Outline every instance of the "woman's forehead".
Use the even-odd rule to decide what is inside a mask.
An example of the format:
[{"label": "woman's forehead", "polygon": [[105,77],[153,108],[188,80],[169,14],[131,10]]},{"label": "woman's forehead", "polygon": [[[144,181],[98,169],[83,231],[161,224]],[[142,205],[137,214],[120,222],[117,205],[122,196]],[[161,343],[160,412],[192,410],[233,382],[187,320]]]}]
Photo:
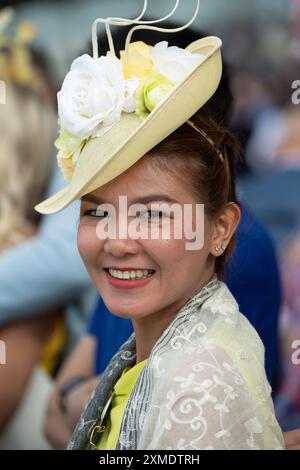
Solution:
[{"label": "woman's forehead", "polygon": [[168,175],[164,171],[157,168],[146,159],[142,159],[120,174],[112,180],[107,183],[91,193],[96,194],[104,194],[113,190],[117,190],[120,188],[127,188],[133,191],[136,188],[142,187],[146,185],[150,187],[153,186],[157,186],[157,180],[162,181],[163,180],[166,182]]},{"label": "woman's forehead", "polygon": [[131,203],[141,202],[146,203],[153,201],[178,202],[182,202],[187,199],[191,200],[193,197],[190,193],[189,186],[177,177],[169,172],[165,170],[153,165],[146,161],[137,163],[137,164],[130,168],[113,180],[83,197],[81,200],[94,199],[94,202],[103,202],[115,199],[120,195],[126,195]]}]

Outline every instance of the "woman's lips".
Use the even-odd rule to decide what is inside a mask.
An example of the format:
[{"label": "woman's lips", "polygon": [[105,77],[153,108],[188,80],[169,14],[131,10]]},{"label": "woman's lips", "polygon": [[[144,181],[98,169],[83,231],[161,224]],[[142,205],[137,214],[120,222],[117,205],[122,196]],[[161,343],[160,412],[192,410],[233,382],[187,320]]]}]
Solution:
[{"label": "woman's lips", "polygon": [[146,278],[136,279],[119,279],[110,275],[110,274],[105,268],[104,271],[108,281],[113,287],[121,289],[130,289],[144,286],[151,282],[154,276],[155,272],[150,276]]}]

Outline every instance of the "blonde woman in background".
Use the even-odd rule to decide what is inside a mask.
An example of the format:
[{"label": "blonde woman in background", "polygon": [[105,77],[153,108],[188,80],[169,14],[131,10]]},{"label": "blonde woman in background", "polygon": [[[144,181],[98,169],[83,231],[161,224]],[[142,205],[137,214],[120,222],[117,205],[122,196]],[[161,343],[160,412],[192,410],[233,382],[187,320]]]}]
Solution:
[{"label": "blonde woman in background", "polygon": [[[36,234],[39,221],[33,208],[44,193],[49,178],[52,158],[52,144],[56,126],[56,121],[52,104],[48,98],[28,87],[10,83],[6,88],[6,104],[0,108],[0,218],[0,256],[8,250],[17,250],[22,243]],[[59,309],[23,320],[15,321],[8,325],[0,328],[0,337],[6,346],[6,364],[0,367],[0,434],[0,449],[18,445],[17,433],[22,431],[19,409],[13,420],[11,419],[18,408],[27,390],[27,396],[32,395],[33,388],[47,381],[34,372],[35,368],[39,363],[46,344],[52,335],[60,313]],[[44,396],[37,396],[38,400],[31,412],[31,426],[38,419],[39,407],[43,401]]]},{"label": "blonde woman in background", "polygon": [[34,213],[33,208],[35,201],[39,199],[44,192],[49,177],[52,154],[51,140],[55,131],[55,125],[54,112],[51,105],[31,90],[14,85],[8,85],[6,93],[6,104],[2,107],[0,115],[1,148],[0,169],[0,186],[1,190],[0,207],[0,250],[10,249],[34,234],[39,220]]}]

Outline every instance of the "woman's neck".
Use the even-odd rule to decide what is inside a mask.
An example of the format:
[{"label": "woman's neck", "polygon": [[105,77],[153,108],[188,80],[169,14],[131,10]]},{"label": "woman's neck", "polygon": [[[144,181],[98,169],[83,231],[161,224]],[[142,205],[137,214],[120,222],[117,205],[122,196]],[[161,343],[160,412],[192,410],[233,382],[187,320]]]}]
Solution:
[{"label": "woman's neck", "polygon": [[136,346],[136,364],[148,358],[154,346],[164,332],[172,322],[176,315],[189,299],[195,295],[200,289],[211,281],[215,274],[211,274],[202,284],[202,287],[199,287],[193,294],[188,296],[187,298],[173,304],[166,309],[152,314],[140,319],[132,319],[133,327],[135,332]]},{"label": "woman's neck", "polygon": [[135,333],[136,345],[136,364],[148,358],[150,354],[153,347],[163,333],[171,323],[177,312],[175,312],[168,315],[164,314],[153,318],[153,315],[150,315],[144,318],[136,320],[137,319],[132,320]]}]

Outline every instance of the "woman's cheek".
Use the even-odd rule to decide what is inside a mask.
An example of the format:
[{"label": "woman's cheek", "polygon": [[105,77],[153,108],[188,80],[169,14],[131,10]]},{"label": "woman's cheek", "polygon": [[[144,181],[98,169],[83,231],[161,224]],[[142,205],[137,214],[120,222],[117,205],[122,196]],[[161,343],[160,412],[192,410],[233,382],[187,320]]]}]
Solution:
[{"label": "woman's cheek", "polygon": [[77,244],[79,252],[84,262],[87,263],[90,258],[95,256],[95,252],[97,243],[96,233],[95,232],[95,228],[91,226],[80,224],[78,228],[77,237]]},{"label": "woman's cheek", "polygon": [[161,239],[155,240],[143,241],[143,248],[159,266],[170,266],[178,259],[182,259],[185,253],[185,242],[182,240],[170,239],[166,240]]}]

